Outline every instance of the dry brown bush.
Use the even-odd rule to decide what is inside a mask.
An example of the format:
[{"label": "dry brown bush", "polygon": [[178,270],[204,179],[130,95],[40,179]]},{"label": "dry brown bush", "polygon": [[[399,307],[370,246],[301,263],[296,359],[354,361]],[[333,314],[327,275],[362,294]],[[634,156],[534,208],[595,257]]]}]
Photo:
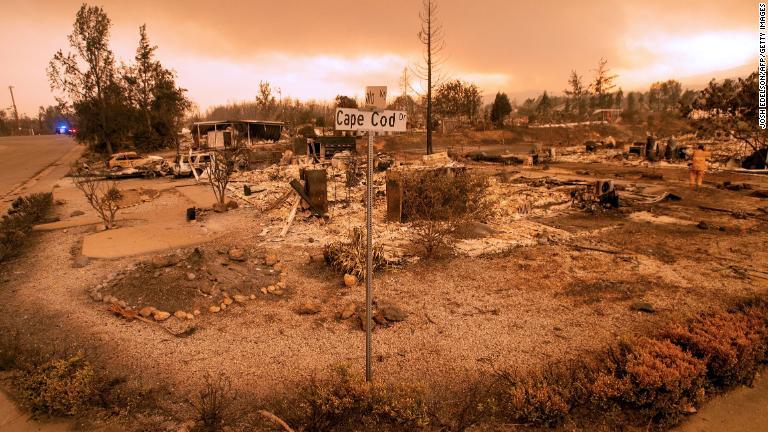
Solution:
[{"label": "dry brown bush", "polygon": [[73,415],[81,413],[89,408],[98,397],[100,393],[99,380],[90,364],[84,358],[79,354],[68,358],[51,360],[37,367],[23,373],[17,381],[22,393],[23,400],[28,403],[34,414],[59,415]]},{"label": "dry brown bush", "polygon": [[[355,275],[361,280],[365,280],[367,261],[367,246],[364,231],[360,228],[353,228],[349,242],[340,241],[328,244],[324,249],[323,253],[326,263],[334,269],[342,273]],[[378,271],[382,269],[387,265],[383,255],[383,247],[380,245],[374,245],[373,250],[373,271]]]},{"label": "dry brown bush", "polygon": [[18,254],[21,250],[34,224],[41,222],[49,212],[53,202],[51,193],[37,193],[15,199],[12,203],[10,208],[0,221],[0,262]]},{"label": "dry brown bush", "polygon": [[519,423],[527,423],[551,427],[561,424],[570,411],[571,405],[571,398],[570,387],[563,379],[564,370],[557,368],[548,368],[543,371],[523,372],[504,370],[498,373],[500,389],[498,395],[499,413],[504,417]]},{"label": "dry brown bush", "polygon": [[214,376],[207,373],[204,378],[203,388],[199,391],[194,399],[187,401],[195,412],[197,423],[194,430],[205,432],[217,432],[223,430],[226,426],[231,424],[238,419],[238,411],[236,405],[236,395],[233,393],[230,380],[225,375],[220,375]]},{"label": "dry brown bush", "polygon": [[409,172],[403,179],[403,220],[412,222],[414,231],[414,242],[424,250],[425,257],[429,258],[450,253],[453,248],[455,227],[464,221],[486,221],[491,213],[490,202],[486,196],[487,176],[461,171],[440,169]]},{"label": "dry brown bush", "polygon": [[339,369],[332,377],[324,379],[313,379],[299,389],[295,399],[287,402],[278,411],[280,417],[292,425],[302,425],[301,430],[318,432],[327,431],[358,431],[362,430],[399,431],[420,430],[429,424],[430,419],[422,390],[411,387],[396,387],[375,383],[367,383],[359,377],[352,375],[347,369]]},{"label": "dry brown bush", "polygon": [[226,192],[229,179],[235,168],[236,152],[228,149],[226,150],[218,150],[211,153],[211,160],[206,169],[211,187],[217,202],[214,208],[218,211],[224,212],[227,211],[226,200]]},{"label": "dry brown bush", "polygon": [[719,311],[702,315],[686,325],[677,324],[670,327],[666,334],[674,343],[682,347],[707,363],[708,377],[712,384],[718,387],[728,387],[740,384],[750,384],[759,366],[766,361],[768,352],[768,307],[764,301],[751,301],[733,312]]},{"label": "dry brown bush", "polygon": [[93,176],[82,170],[77,170],[73,176],[73,180],[75,185],[84,195],[88,203],[96,212],[106,229],[112,229],[115,225],[115,218],[119,208],[119,202],[123,195],[118,188],[116,182],[100,177]]}]

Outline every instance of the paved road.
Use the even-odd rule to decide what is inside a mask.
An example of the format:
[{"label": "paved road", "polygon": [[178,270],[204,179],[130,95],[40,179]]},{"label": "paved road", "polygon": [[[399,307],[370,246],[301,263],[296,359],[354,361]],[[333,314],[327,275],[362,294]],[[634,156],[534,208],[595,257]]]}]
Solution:
[{"label": "paved road", "polygon": [[0,197],[4,197],[16,187],[28,180],[72,150],[77,145],[71,137],[59,135],[44,135],[42,136],[5,137],[0,137]]}]

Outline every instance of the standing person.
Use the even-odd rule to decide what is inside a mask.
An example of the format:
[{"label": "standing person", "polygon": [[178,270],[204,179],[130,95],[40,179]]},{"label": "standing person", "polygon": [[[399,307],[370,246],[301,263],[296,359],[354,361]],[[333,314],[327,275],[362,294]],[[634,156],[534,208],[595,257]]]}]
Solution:
[{"label": "standing person", "polygon": [[697,191],[701,188],[705,172],[707,168],[707,159],[711,157],[711,153],[705,150],[704,144],[700,144],[697,149],[693,152],[692,159],[690,166],[690,186]]}]

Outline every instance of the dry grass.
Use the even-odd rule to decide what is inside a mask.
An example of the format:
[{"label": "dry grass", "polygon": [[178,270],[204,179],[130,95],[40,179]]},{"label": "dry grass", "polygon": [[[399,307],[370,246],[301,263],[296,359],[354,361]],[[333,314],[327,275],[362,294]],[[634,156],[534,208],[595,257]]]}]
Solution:
[{"label": "dry grass", "polygon": [[11,207],[0,222],[0,262],[19,254],[33,226],[43,220],[50,210],[53,202],[51,193],[39,193],[29,195],[24,197],[20,197],[13,201]]},{"label": "dry grass", "polygon": [[486,197],[487,177],[463,171],[441,170],[415,171],[404,176],[403,195],[403,220],[412,221],[414,230],[414,242],[423,249],[425,258],[431,258],[452,253],[456,226],[465,221],[485,221],[491,215],[491,206]]},{"label": "dry grass", "polygon": [[538,372],[520,373],[502,370],[498,374],[498,387],[486,404],[498,406],[498,416],[521,423],[550,427],[563,424],[565,419],[577,415],[592,421],[610,412],[624,424],[645,425],[649,422],[666,427],[676,424],[684,411],[703,402],[705,394],[714,390],[722,390],[738,384],[747,384],[752,381],[759,365],[768,359],[768,302],[764,300],[750,300],[731,310],[703,314],[686,324],[672,324],[657,337],[643,337],[623,341],[592,357],[569,364],[559,364]]},{"label": "dry grass", "polygon": [[[336,242],[329,244],[325,247],[323,252],[326,263],[334,269],[342,273],[355,275],[361,280],[365,280],[366,268],[366,241],[363,230],[356,227],[353,231],[349,242]],[[382,269],[387,265],[383,255],[383,249],[381,245],[374,245],[373,250],[373,271],[378,271]]]},{"label": "dry grass", "polygon": [[235,403],[236,399],[231,387],[231,383],[228,378],[222,375],[215,376],[209,375],[204,376],[204,383],[203,387],[196,395],[196,397],[188,402],[195,412],[197,424],[195,430],[203,432],[217,432],[223,430],[227,425],[232,424],[235,419],[237,412]]},{"label": "dry grass", "polygon": [[298,430],[319,432],[324,431],[358,431],[362,430],[397,431],[420,430],[429,424],[430,419],[423,393],[420,389],[406,386],[400,387],[387,386],[379,383],[366,383],[361,377],[353,376],[347,369],[339,369],[332,377],[325,379],[314,379],[298,389],[295,399],[285,402],[277,412],[291,425],[302,425]]},{"label": "dry grass", "polygon": [[21,390],[23,399],[35,414],[60,415],[73,415],[82,413],[92,406],[100,393],[99,382],[98,378],[90,364],[84,360],[83,355],[79,354],[68,358],[51,360],[22,374],[18,380],[18,384]]}]

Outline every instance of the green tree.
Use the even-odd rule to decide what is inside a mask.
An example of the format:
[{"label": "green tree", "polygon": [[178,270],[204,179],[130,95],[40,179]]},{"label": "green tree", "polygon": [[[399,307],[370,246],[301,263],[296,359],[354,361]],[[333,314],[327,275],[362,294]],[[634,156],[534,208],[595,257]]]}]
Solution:
[{"label": "green tree", "polygon": [[682,117],[688,117],[694,108],[694,104],[699,97],[700,96],[700,92],[689,89],[686,89],[682,94],[678,103],[678,108],[679,112]]},{"label": "green tree", "polygon": [[626,122],[631,123],[637,123],[641,117],[643,113],[642,104],[639,98],[639,92],[631,92],[627,95],[626,102],[626,107],[622,113],[622,117]]},{"label": "green tree", "polygon": [[512,107],[508,97],[506,93],[497,92],[493,103],[491,108],[490,115],[491,121],[499,127],[503,127],[504,123],[504,119],[511,113]]},{"label": "green tree", "polygon": [[614,81],[618,76],[614,74],[612,75],[607,67],[607,59],[601,58],[595,71],[595,77],[592,83],[592,92],[594,93],[595,97],[593,104],[595,108],[607,108],[611,105],[608,99],[608,96],[615,87]]},{"label": "green tree", "polygon": [[623,89],[619,88],[615,95],[614,102],[614,107],[619,109],[623,108],[622,107],[624,96]]},{"label": "green tree", "polygon": [[256,97],[256,103],[259,115],[264,118],[271,119],[277,106],[277,101],[273,94],[271,86],[269,82],[265,82],[259,81],[259,93]]},{"label": "green tree", "polygon": [[335,99],[337,109],[338,108],[359,108],[356,100],[347,96],[343,95],[337,95]]},{"label": "green tree", "polygon": [[482,107],[482,99],[479,88],[474,84],[463,82],[459,80],[454,80],[439,85],[435,91],[434,102],[434,108],[436,113],[445,118],[452,117],[460,118],[465,117],[470,122],[474,123]]},{"label": "green tree", "polygon": [[574,70],[572,70],[568,83],[569,87],[564,92],[568,98],[566,102],[567,110],[570,115],[575,115],[579,120],[586,118],[588,107],[588,102],[589,90],[584,85],[581,76]]},{"label": "green tree", "polygon": [[547,122],[551,120],[552,115],[553,105],[551,100],[546,91],[544,91],[540,98],[536,107],[536,111],[537,117],[540,121]]},{"label": "green tree", "polygon": [[61,107],[57,106],[48,106],[46,107],[40,106],[38,111],[39,133],[44,134],[50,134],[55,132],[58,126],[64,123],[71,127],[73,126],[71,121],[65,113],[63,113]]},{"label": "green tree", "polygon": [[126,92],[134,109],[134,116],[126,115],[126,119],[132,119],[132,123],[129,127],[132,131],[133,144],[138,148],[146,150],[152,150],[177,144],[177,134],[182,126],[181,122],[191,105],[185,94],[186,90],[178,87],[175,82],[175,73],[163,67],[155,55],[156,47],[149,42],[145,24],[139,28],[140,37],[133,65],[126,67],[123,76]]},{"label": "green tree", "polygon": [[757,121],[758,115],[758,85],[757,72],[753,72],[747,77],[736,80],[726,79],[721,84],[713,79],[701,93],[700,97],[693,103],[693,107],[706,112],[709,116],[695,122],[700,129],[706,131],[720,130],[733,132],[735,137],[754,151],[766,148],[766,130],[760,128]]},{"label": "green tree", "polygon": [[122,110],[124,103],[123,93],[117,82],[114,56],[109,47],[109,38],[111,23],[107,15],[101,7],[83,4],[76,15],[73,31],[68,38],[70,47],[73,51],[66,54],[60,49],[50,62],[47,70],[51,88],[61,93],[60,102],[70,102],[81,122],[78,137],[90,142],[97,150],[105,151],[110,155],[113,151],[113,144],[120,135],[115,133],[116,117]]}]

